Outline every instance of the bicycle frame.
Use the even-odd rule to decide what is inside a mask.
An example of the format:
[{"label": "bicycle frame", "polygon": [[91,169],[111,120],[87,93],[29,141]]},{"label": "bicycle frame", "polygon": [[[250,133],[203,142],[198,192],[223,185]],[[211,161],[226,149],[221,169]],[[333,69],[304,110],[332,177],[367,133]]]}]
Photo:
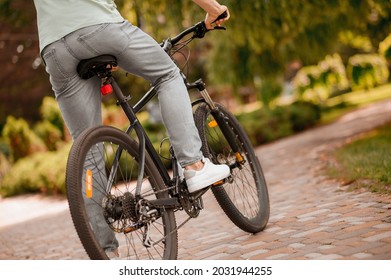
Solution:
[{"label": "bicycle frame", "polygon": [[[141,182],[146,153],[148,153],[151,158],[158,169],[166,186],[172,185],[172,179],[169,174],[153,145],[139,121],[136,114],[141,111],[152,98],[156,96],[157,92],[156,87],[151,87],[137,103],[133,107],[127,102],[130,98],[125,96],[113,77],[109,77],[109,82],[113,88],[113,92],[117,99],[117,104],[121,106],[123,110],[130,122],[130,126],[126,129],[126,133],[130,134],[134,129],[139,140],[140,145],[139,149],[140,159],[140,166],[138,179],[136,192],[136,196],[140,194],[141,190]],[[193,83],[186,82],[186,84],[188,90],[196,88],[199,89],[203,97],[203,98],[194,102],[206,102],[210,105],[215,106],[209,95],[204,87],[204,82],[200,79]],[[173,178],[179,175],[175,168]],[[186,80],[186,78],[182,72],[185,82]],[[119,157],[120,153],[115,156]],[[176,162],[172,165],[175,166]],[[119,153],[122,151],[116,151]],[[175,158],[172,160],[176,161]]]},{"label": "bicycle frame", "polygon": [[[113,92],[117,99],[117,105],[121,106],[125,114],[130,122],[130,126],[125,130],[128,135],[135,130],[139,143],[139,165],[136,191],[134,196],[140,199],[141,188],[144,170],[144,166],[146,153],[151,157],[161,176],[165,185],[169,187],[178,185],[179,175],[175,155],[173,158],[173,176],[171,178],[160,157],[139,121],[136,114],[141,111],[144,107],[157,93],[156,86],[150,88],[136,104],[132,107],[128,102],[131,98],[125,96],[120,88],[114,78],[110,75],[105,82],[112,85]],[[192,83],[188,82],[185,74],[182,71],[181,74],[188,90],[197,89],[203,97],[193,102],[193,106],[201,102],[207,103],[211,110],[211,113],[217,122],[222,132],[228,140],[231,147],[236,154],[238,162],[242,161],[238,146],[234,140],[236,138],[232,135],[232,131],[227,126],[224,120],[224,116],[222,116],[206,89],[204,81],[200,79]],[[161,45],[164,50],[169,53],[173,46],[181,40],[185,36],[193,32],[193,36],[191,39],[204,37],[205,33],[209,31],[203,22],[202,22],[184,31],[174,38],[165,40]],[[115,157],[119,158],[123,150],[118,150]],[[107,188],[109,190],[111,181],[109,177]],[[112,171],[114,171],[118,166],[113,164]],[[215,29],[224,29],[217,26]],[[174,205],[179,205],[177,201]]]}]

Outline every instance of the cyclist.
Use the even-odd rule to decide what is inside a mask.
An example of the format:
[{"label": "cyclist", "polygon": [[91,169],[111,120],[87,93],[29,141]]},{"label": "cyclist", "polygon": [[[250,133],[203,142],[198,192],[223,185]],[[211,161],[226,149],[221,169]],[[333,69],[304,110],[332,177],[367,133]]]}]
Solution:
[{"label": "cyclist", "polygon": [[[46,66],[50,81],[65,122],[74,140],[84,129],[102,124],[101,114],[100,81],[95,77],[88,80],[83,80],[78,76],[76,71],[78,63],[82,60],[100,55],[109,54],[116,56],[119,66],[128,72],[146,79],[157,88],[161,114],[177,158],[184,170],[184,175],[189,191],[194,192],[204,188],[228,176],[230,172],[228,165],[215,165],[203,157],[201,150],[201,141],[194,123],[190,100],[182,78],[176,65],[155,41],[141,30],[130,23],[120,15],[113,0],[34,0],[37,13],[38,30],[41,55]],[[205,22],[208,29],[212,28],[212,22],[221,14],[227,10],[228,16],[224,19],[218,20],[215,24],[219,25],[229,18],[228,8],[214,0],[192,0],[206,12]]]}]

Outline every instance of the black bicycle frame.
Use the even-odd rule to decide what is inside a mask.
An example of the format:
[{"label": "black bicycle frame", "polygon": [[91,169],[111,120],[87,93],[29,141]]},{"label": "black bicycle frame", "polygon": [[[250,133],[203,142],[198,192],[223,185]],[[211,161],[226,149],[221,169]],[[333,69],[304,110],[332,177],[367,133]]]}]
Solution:
[{"label": "black bicycle frame", "polygon": [[[136,192],[136,196],[140,194],[144,170],[145,156],[147,152],[156,166],[166,186],[170,186],[172,183],[171,178],[168,172],[141,124],[140,124],[136,115],[157,93],[156,87],[151,87],[149,91],[132,107],[128,102],[130,98],[129,97],[125,97],[117,83],[112,76],[109,81],[112,85],[114,93],[117,99],[117,104],[121,106],[123,110],[130,122],[130,125],[125,132],[128,134],[134,129],[139,140],[139,153],[140,157]],[[217,122],[222,132],[226,137],[226,138],[234,152],[239,152],[239,148],[237,144],[234,140],[235,138],[232,132],[228,127],[222,115],[211,99],[205,88],[204,82],[200,79],[192,83],[188,83],[184,74],[182,72],[182,75],[188,90],[192,89],[196,89],[201,93],[202,97],[201,99],[194,101],[192,105],[203,102],[207,103],[211,110],[211,113]],[[119,158],[121,151],[117,151],[117,155]]]},{"label": "black bicycle frame", "polygon": [[[122,107],[123,110],[130,122],[130,126],[127,128],[126,133],[130,134],[133,129],[136,133],[137,137],[139,140],[139,165],[137,183],[136,192],[136,196],[139,196],[141,192],[141,187],[144,171],[145,157],[147,152],[157,167],[161,175],[166,186],[169,186],[171,182],[171,179],[169,175],[158,154],[154,148],[152,143],[149,138],[148,138],[144,129],[140,123],[136,115],[157,93],[155,87],[152,87],[134,107],[130,106],[128,102],[130,98],[129,97],[125,97],[122,91],[113,77],[110,77],[109,84],[110,82],[113,88],[113,92],[117,99],[117,104]],[[117,151],[117,153],[121,153],[123,151]]]}]

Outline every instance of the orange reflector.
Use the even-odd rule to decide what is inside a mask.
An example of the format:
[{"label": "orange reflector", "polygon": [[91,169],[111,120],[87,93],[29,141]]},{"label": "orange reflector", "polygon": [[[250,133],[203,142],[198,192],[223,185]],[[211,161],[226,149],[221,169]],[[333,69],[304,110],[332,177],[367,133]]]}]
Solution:
[{"label": "orange reflector", "polygon": [[236,158],[238,162],[242,162],[243,160],[243,158],[239,152],[236,152],[235,156],[236,154]]},{"label": "orange reflector", "polygon": [[88,169],[86,173],[86,197],[88,198],[92,198],[92,171]]},{"label": "orange reflector", "polygon": [[220,180],[220,181],[214,183],[212,186],[216,186],[220,185],[224,183],[224,180]]},{"label": "orange reflector", "polygon": [[217,126],[217,123],[214,119],[212,122],[211,120],[208,124],[209,127],[212,128]]}]

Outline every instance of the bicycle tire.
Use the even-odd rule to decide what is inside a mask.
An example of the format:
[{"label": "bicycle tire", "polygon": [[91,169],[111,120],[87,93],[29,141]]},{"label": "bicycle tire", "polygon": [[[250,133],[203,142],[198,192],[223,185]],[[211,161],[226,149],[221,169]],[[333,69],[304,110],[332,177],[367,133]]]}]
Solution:
[{"label": "bicycle tire", "polygon": [[[137,177],[138,143],[124,132],[113,127],[102,126],[85,130],[73,143],[68,159],[66,171],[66,189],[72,219],[80,240],[88,255],[92,259],[110,259],[105,250],[114,250],[118,241],[119,259],[176,259],[178,252],[178,242],[174,212],[170,209],[165,210],[160,218],[148,226],[148,231],[146,225],[133,231],[125,233],[131,229],[130,225],[136,222],[136,208],[134,196],[135,185],[134,181]],[[162,178],[149,156],[146,155],[143,185],[150,184],[146,191],[140,195],[149,198],[168,198]],[[122,150],[117,172],[111,172],[117,174],[112,178],[108,176],[115,160],[115,151]],[[146,236],[145,232],[149,233],[148,241],[156,241],[161,240],[161,242],[149,248],[143,245]],[[110,192],[103,191],[108,181],[112,182]],[[84,188],[92,181],[92,194]],[[98,241],[106,238],[105,245]],[[96,222],[94,223],[89,217],[93,217]],[[90,172],[86,170],[94,170],[88,175],[84,175]],[[104,168],[101,160],[104,157]],[[93,174],[91,179],[86,177]],[[97,238],[99,233],[102,238]],[[95,217],[91,211],[95,211]],[[95,231],[91,228],[95,225]]]},{"label": "bicycle tire", "polygon": [[[223,117],[228,128],[232,131],[240,150],[241,154],[245,159],[245,164],[231,170],[231,176],[224,185],[214,186],[211,188],[214,195],[220,206],[232,222],[241,229],[250,233],[256,233],[262,231],[266,226],[269,219],[270,211],[270,207],[268,191],[264,175],[259,161],[255,154],[253,147],[247,135],[235,117],[220,104],[216,104],[220,113]],[[194,114],[195,122],[199,132],[202,142],[202,149],[204,156],[208,157],[212,162],[220,164],[233,164],[237,160],[225,137],[211,114],[211,110],[206,103],[201,103],[196,109]]]}]

